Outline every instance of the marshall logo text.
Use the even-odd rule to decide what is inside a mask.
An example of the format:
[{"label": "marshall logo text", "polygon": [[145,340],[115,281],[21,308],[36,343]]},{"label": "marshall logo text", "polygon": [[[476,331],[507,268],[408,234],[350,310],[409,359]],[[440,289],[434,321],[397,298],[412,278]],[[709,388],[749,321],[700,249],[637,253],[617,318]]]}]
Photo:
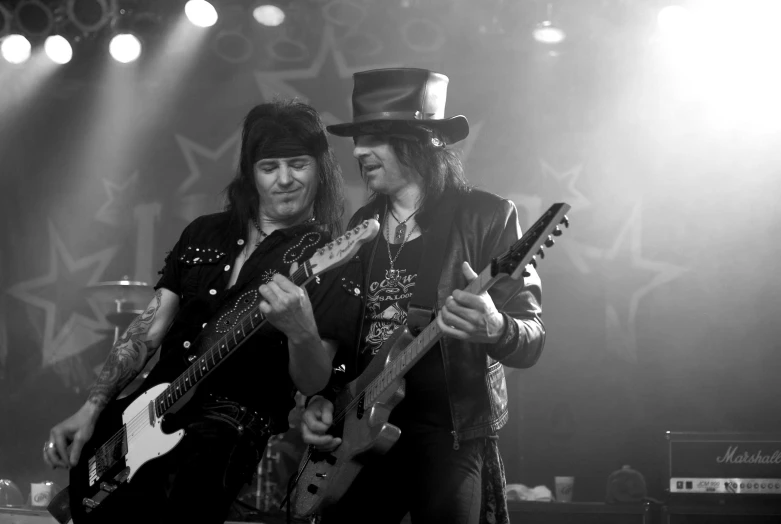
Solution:
[{"label": "marshall logo text", "polygon": [[760,449],[751,455],[748,451],[738,452],[739,446],[730,446],[724,455],[716,458],[716,462],[720,464],[781,464],[781,451],[777,450],[770,454],[763,454]]}]

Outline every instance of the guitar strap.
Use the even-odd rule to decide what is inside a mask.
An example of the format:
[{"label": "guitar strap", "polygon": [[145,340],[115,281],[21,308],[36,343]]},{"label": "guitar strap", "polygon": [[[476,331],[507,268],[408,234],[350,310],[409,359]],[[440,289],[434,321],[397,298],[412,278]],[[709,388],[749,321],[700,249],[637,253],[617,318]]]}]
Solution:
[{"label": "guitar strap", "polygon": [[446,246],[452,225],[457,202],[457,195],[449,192],[443,195],[436,209],[430,226],[423,236],[423,247],[420,265],[417,273],[415,289],[408,306],[407,325],[411,333],[415,336],[432,321],[434,317],[438,286],[446,251]]}]

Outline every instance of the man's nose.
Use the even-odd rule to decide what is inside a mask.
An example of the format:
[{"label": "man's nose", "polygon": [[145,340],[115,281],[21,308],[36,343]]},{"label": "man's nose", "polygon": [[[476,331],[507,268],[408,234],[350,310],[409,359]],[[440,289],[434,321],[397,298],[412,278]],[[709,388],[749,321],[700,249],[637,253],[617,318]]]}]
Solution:
[{"label": "man's nose", "polygon": [[282,163],[279,167],[278,183],[283,186],[290,185],[293,181],[292,171],[290,167],[286,164]]},{"label": "man's nose", "polygon": [[355,144],[353,151],[353,155],[356,159],[360,160],[365,157],[369,154],[368,148],[365,147],[359,144]]}]

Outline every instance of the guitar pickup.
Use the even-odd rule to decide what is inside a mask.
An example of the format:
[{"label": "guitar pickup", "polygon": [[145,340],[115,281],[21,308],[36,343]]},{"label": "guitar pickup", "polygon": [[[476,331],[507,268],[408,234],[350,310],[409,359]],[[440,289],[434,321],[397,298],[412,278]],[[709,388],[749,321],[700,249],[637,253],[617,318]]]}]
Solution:
[{"label": "guitar pickup", "polygon": [[100,485],[100,489],[108,493],[113,493],[117,488],[117,486],[108,482],[101,482]]}]

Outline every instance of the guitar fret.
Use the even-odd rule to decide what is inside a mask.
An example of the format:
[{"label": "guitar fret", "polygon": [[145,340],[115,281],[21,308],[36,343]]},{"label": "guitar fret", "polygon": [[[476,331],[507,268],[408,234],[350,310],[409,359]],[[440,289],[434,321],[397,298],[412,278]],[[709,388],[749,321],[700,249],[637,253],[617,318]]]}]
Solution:
[{"label": "guitar fret", "polygon": [[[250,335],[265,323],[266,319],[257,304],[236,321],[227,333],[223,332],[217,342],[204,352],[199,352],[201,356],[178,377],[169,384],[162,393],[153,400],[155,413],[159,418],[187,393]],[[341,245],[342,249],[331,252],[334,242],[327,247],[327,255],[323,257],[326,250],[320,249],[319,258],[305,261],[290,278],[297,286],[302,286],[317,274],[335,265],[340,259],[346,261],[357,252],[358,245],[373,238],[377,233],[379,225],[375,222],[371,229],[367,221],[361,228],[367,235],[362,239],[357,238],[361,229],[355,228],[356,239],[351,239],[348,235],[349,244]],[[373,394],[378,397],[385,388],[402,374],[406,363],[411,360],[410,352],[403,352],[402,357],[396,361],[391,370],[387,370],[378,381],[376,376],[372,383]],[[116,446],[97,453],[96,460],[104,467],[108,461],[108,455],[113,455],[128,447],[126,435],[124,440]],[[351,254],[349,249],[355,244]],[[339,244],[338,238],[335,244]]]}]

